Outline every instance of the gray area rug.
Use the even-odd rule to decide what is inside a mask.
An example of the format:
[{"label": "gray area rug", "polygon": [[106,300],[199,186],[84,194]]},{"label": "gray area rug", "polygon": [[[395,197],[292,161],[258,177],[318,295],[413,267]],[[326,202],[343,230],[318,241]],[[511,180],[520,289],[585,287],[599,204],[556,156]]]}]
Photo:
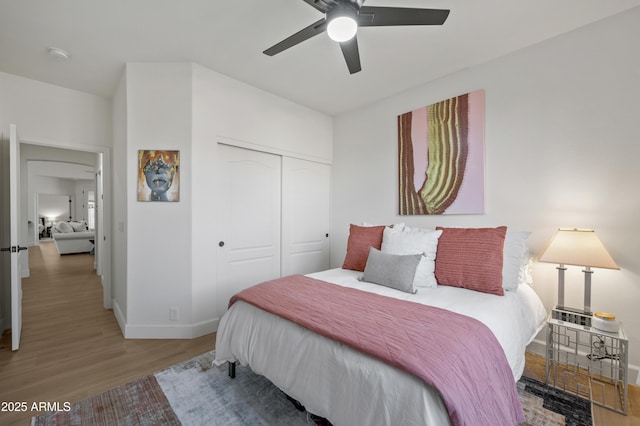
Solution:
[{"label": "gray area rug", "polygon": [[[212,366],[214,352],[208,352],[155,374],[75,403],[69,412],[52,412],[33,418],[32,425],[98,424],[103,425],[183,425],[187,426],[214,425],[226,426],[233,425],[317,425],[308,413],[296,409],[283,393],[263,377],[255,374],[247,368],[238,365],[235,379],[228,378],[226,365],[218,367]],[[540,426],[563,425],[590,425],[590,405],[583,407],[574,406],[571,411],[587,411],[584,422],[574,422],[566,414],[553,412],[557,403],[549,405],[546,401],[545,385],[520,381],[517,386],[527,420],[523,425]],[[562,397],[562,393],[554,392],[554,397]]]},{"label": "gray area rug", "polygon": [[226,365],[216,367],[211,365],[215,354],[211,352],[174,366],[155,375],[171,406],[183,425],[305,425],[314,424],[307,417],[307,413],[296,410],[285,394],[263,377],[255,374],[247,368],[240,366],[236,367],[236,377],[232,379],[228,377]]},{"label": "gray area rug", "polygon": [[548,425],[563,424],[567,426],[593,426],[591,405],[590,401],[555,388],[548,386],[541,382],[523,376],[518,383],[518,390],[521,402],[527,419],[537,425]]}]

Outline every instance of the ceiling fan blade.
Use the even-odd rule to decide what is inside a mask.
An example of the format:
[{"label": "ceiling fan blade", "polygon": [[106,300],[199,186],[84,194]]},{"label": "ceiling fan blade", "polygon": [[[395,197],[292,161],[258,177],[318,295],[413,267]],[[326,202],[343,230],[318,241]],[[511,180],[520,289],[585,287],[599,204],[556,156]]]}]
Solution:
[{"label": "ceiling fan blade", "polygon": [[360,71],[361,71],[361,66],[358,45],[357,41],[357,37],[354,36],[353,38],[345,42],[339,43],[348,68],[351,75]]},{"label": "ceiling fan blade", "polygon": [[340,1],[332,0],[302,0],[319,11],[326,14],[330,9],[336,6],[339,2]]},{"label": "ceiling fan blade", "polygon": [[442,25],[446,20],[451,10],[433,9],[403,8],[399,7],[374,7],[362,6],[359,11],[358,25],[363,27],[370,26],[395,26],[418,25]]},{"label": "ceiling fan blade", "polygon": [[269,56],[273,56],[285,50],[311,38],[325,31],[327,26],[327,21],[323,18],[303,29],[291,36],[262,52]]}]

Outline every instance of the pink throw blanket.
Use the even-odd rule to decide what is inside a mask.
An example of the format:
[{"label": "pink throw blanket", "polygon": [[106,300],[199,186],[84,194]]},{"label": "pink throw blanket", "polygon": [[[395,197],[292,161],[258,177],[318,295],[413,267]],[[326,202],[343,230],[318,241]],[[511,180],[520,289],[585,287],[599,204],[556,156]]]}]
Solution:
[{"label": "pink throw blanket", "polygon": [[499,343],[491,331],[482,323],[474,319],[442,309],[387,297],[368,292],[336,285],[300,275],[294,275],[263,283],[249,288],[232,297],[229,306],[240,300],[300,325],[312,331],[342,343],[416,376],[439,391],[453,425],[514,425],[524,421],[524,415],[509,364]]}]

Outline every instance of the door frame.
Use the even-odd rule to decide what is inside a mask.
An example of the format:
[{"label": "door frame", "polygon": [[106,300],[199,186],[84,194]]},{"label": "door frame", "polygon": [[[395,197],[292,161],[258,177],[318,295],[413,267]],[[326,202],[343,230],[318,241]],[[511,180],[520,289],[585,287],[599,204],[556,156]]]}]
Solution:
[{"label": "door frame", "polygon": [[29,247],[26,243],[23,248],[21,242],[21,227],[22,223],[21,216],[21,177],[20,142],[15,124],[10,124],[9,136],[9,204],[8,208],[10,229],[9,234],[9,246],[2,247],[2,251],[7,251],[10,257],[10,310],[11,314],[10,319],[12,334],[11,350],[14,351],[19,350],[22,325],[22,266],[25,256],[21,256],[21,249]]}]

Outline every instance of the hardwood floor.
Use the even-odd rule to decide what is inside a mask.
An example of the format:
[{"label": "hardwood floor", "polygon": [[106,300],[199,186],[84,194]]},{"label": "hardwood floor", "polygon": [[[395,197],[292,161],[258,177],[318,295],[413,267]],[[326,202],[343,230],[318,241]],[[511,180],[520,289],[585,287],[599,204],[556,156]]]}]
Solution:
[{"label": "hardwood floor", "polygon": [[[4,335],[0,341],[0,402],[26,402],[29,409],[25,412],[0,412],[0,425],[29,425],[31,416],[39,414],[29,410],[34,402],[74,402],[163,369],[173,364],[213,349],[215,341],[214,334],[191,340],[124,340],[112,312],[102,308],[102,290],[100,282],[93,269],[93,256],[86,254],[59,256],[52,242],[43,242],[40,247],[29,247],[31,277],[23,280],[23,327],[20,351],[12,352],[10,335]],[[629,416],[624,416],[599,407],[594,407],[594,426],[621,426],[640,425],[640,388],[629,385]],[[544,358],[528,353],[525,375],[545,381],[545,365]]]},{"label": "hardwood floor", "polygon": [[[640,387],[628,385],[628,397],[629,401],[628,412],[626,416],[596,405],[592,405],[592,410],[594,426],[625,426],[640,425]],[[545,358],[531,353],[527,353],[524,375],[542,382],[545,382]]]},{"label": "hardwood floor", "polygon": [[39,247],[29,247],[30,278],[23,279],[23,323],[20,350],[12,353],[10,333],[6,333],[0,341],[0,402],[27,402],[27,412],[13,412],[0,411],[0,425],[29,425],[31,416],[39,414],[30,410],[34,402],[73,402],[158,371],[176,363],[213,349],[216,335],[212,334],[191,340],[141,340],[124,339],[112,311],[102,308],[102,289],[99,278],[93,269],[93,256],[88,254],[58,255],[53,242],[43,242]]}]

